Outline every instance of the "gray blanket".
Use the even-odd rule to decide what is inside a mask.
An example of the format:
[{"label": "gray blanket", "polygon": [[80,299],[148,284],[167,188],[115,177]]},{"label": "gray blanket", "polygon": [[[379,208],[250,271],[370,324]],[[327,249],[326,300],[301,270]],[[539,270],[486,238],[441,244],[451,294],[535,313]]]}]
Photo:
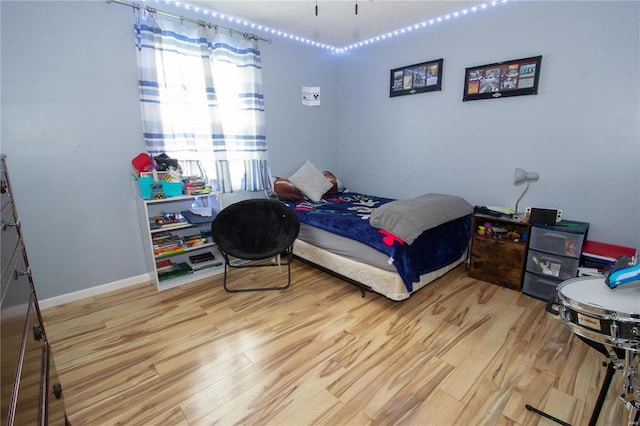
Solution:
[{"label": "gray blanket", "polygon": [[405,243],[410,244],[426,230],[430,229],[449,221],[468,215],[473,212],[473,207],[467,201],[460,197],[451,195],[432,193],[413,198],[393,201],[376,208],[371,215],[370,220],[371,226],[387,231],[402,239]]}]

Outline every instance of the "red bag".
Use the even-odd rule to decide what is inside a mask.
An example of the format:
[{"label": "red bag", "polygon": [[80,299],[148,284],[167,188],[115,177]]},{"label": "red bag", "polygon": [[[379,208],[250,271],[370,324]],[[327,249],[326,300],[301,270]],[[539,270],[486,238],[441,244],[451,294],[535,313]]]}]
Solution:
[{"label": "red bag", "polygon": [[152,159],[150,155],[146,153],[142,153],[137,156],[133,158],[131,162],[136,171],[140,174],[141,172],[150,171],[152,170]]}]

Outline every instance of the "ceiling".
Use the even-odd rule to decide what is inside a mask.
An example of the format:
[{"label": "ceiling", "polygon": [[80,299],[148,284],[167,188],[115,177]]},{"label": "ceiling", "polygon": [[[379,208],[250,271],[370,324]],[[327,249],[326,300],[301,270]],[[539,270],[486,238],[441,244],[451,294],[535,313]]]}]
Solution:
[{"label": "ceiling", "polygon": [[[343,48],[385,34],[410,27],[432,19],[443,18],[458,19],[452,14],[490,3],[484,1],[473,1],[451,0],[444,1],[428,0],[407,1],[403,0],[302,0],[285,1],[267,0],[242,0],[228,1],[206,0],[186,0],[184,3],[245,21],[336,48]],[[251,30],[257,35],[269,38],[275,37],[257,30]],[[358,15],[354,14],[357,5]],[[316,17],[316,4],[318,13]],[[229,27],[234,28],[230,23]]]}]

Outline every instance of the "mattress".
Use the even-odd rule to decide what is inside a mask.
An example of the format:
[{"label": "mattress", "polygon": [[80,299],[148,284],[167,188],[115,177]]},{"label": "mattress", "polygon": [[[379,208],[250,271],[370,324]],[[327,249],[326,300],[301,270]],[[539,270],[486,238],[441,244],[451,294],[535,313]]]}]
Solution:
[{"label": "mattress", "polygon": [[[409,298],[412,292],[417,291],[436,279],[442,276],[466,260],[466,252],[455,261],[440,268],[420,276],[420,281],[413,284],[413,291],[409,292],[400,276],[393,268],[389,268],[377,266],[354,259],[361,255],[351,257],[335,253],[314,245],[298,237],[293,246],[293,254],[298,257],[361,284],[368,289],[395,301],[401,301]],[[365,251],[366,246],[362,245],[361,251]]]},{"label": "mattress", "polygon": [[349,238],[303,223],[301,223],[298,239],[313,245],[321,249],[328,250],[336,254],[350,259],[393,272],[397,272],[396,268],[389,260],[389,256],[371,247]]}]

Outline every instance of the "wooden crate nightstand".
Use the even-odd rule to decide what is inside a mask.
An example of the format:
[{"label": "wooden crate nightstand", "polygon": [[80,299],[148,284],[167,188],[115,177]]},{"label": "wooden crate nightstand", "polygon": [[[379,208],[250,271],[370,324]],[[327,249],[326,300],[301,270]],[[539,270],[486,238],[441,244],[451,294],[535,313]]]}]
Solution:
[{"label": "wooden crate nightstand", "polygon": [[[522,282],[527,255],[528,241],[530,233],[530,227],[528,223],[515,220],[507,216],[497,217],[475,213],[473,219],[473,233],[471,245],[469,268],[468,274],[471,277],[519,291],[522,289]],[[479,234],[479,226],[484,226],[488,228],[484,235]]]}]

